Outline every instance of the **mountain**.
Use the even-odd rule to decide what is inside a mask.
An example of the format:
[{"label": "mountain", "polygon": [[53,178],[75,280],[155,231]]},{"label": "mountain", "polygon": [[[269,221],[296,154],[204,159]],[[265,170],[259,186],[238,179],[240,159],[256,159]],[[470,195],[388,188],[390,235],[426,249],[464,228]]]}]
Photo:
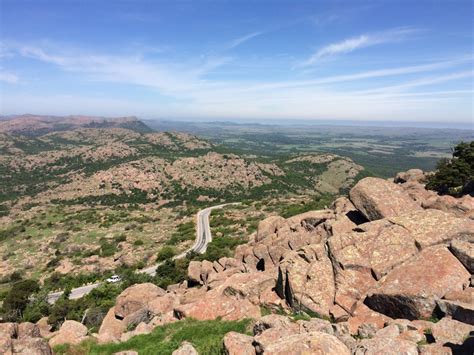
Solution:
[{"label": "mountain", "polygon": [[175,132],[155,132],[134,118],[103,119],[84,117],[78,119],[71,117],[20,116],[1,123],[0,147],[0,253],[4,256],[0,263],[0,274],[7,282],[11,274],[18,272],[50,282],[50,277],[58,274],[97,279],[119,267],[139,268],[154,263],[162,247],[170,245],[176,253],[188,248],[194,238],[194,214],[199,207],[219,204],[225,202],[243,202],[242,212],[237,213],[222,227],[223,232],[242,237],[254,229],[257,219],[276,212],[286,215],[293,214],[330,201],[332,196],[347,191],[364,173],[363,167],[344,157],[328,153],[310,152],[272,156],[239,153],[223,145],[217,145],[190,134]]},{"label": "mountain", "polygon": [[[399,173],[391,180],[369,177],[360,180],[350,191],[347,197],[340,197],[327,207],[286,218],[276,215],[261,220],[247,242],[237,246],[233,255],[216,258],[207,251],[202,259],[191,255],[176,261],[168,260],[158,268],[156,278],[124,288],[111,304],[86,308],[102,316],[97,333],[89,332],[74,312],[86,309],[80,305],[97,297],[109,300],[107,294],[114,286],[103,285],[101,290],[87,300],[58,302],[54,309],[70,308],[68,320],[51,333],[44,318],[37,324],[27,323],[3,325],[12,349],[23,347],[26,340],[33,338],[37,347],[63,349],[69,354],[145,351],[151,347],[159,353],[184,353],[271,354],[300,354],[304,353],[339,354],[433,354],[467,354],[472,352],[473,312],[473,292],[472,281],[473,265],[472,244],[474,240],[474,198],[468,195],[461,198],[442,196],[425,189],[426,174],[419,169]],[[91,325],[97,318],[86,315],[82,320]],[[53,310],[48,319],[58,320]],[[16,338],[14,329],[26,336]],[[177,283],[165,282],[173,277]]]}]

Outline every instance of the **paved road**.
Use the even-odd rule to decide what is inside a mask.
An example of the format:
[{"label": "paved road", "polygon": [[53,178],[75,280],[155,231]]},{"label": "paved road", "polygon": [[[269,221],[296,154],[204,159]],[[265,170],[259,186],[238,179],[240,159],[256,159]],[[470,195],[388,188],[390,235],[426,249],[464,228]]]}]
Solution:
[{"label": "paved road", "polygon": [[[194,245],[189,249],[180,254],[173,257],[173,260],[182,258],[192,251],[202,254],[206,251],[208,243],[212,242],[212,237],[209,224],[209,217],[212,210],[221,208],[227,205],[236,204],[239,203],[229,203],[227,204],[223,204],[210,207],[199,211],[196,216],[196,239]],[[69,299],[77,299],[82,297],[90,292],[102,283],[96,283],[94,284],[88,285],[72,289]],[[142,269],[136,272],[145,273],[155,277],[157,267],[163,263],[159,263],[150,267]],[[47,300],[51,305],[55,303],[63,293],[62,291],[58,292],[50,293]]]}]

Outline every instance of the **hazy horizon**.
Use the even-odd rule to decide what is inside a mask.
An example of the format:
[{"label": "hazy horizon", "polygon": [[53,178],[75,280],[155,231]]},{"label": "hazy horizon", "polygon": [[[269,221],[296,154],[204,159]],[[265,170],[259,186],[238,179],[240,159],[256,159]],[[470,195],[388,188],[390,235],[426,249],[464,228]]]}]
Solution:
[{"label": "hazy horizon", "polygon": [[244,120],[248,122],[267,120],[330,122],[338,126],[344,121],[402,125],[413,124],[473,128],[473,60],[472,2],[460,0],[447,2],[431,1],[323,1],[317,2],[295,1],[179,1],[132,1],[100,2],[86,1],[0,0],[0,115],[30,113],[52,115],[68,115],[73,113],[102,116],[129,116],[178,120],[206,121]]}]

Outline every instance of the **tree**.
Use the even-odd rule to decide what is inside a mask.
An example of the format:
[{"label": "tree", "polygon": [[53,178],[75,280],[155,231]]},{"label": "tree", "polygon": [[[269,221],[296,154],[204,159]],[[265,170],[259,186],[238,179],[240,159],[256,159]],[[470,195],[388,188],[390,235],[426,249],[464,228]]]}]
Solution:
[{"label": "tree", "polygon": [[438,162],[436,172],[428,178],[426,186],[429,189],[434,190],[441,194],[448,194],[454,196],[460,196],[468,194],[474,195],[474,141],[469,142],[471,143],[462,142],[457,145],[453,150],[452,158],[448,159],[443,159]]},{"label": "tree", "polygon": [[39,286],[37,282],[33,280],[22,280],[13,284],[12,288],[6,296],[3,303],[3,318],[6,320],[17,321],[21,319],[24,311],[30,301],[30,296],[39,290]]}]

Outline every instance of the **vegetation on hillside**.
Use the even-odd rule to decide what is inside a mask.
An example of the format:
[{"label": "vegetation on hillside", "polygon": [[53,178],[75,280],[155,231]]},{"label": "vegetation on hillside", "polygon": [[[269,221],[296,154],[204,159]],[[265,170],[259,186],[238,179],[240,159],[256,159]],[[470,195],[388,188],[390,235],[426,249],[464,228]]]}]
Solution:
[{"label": "vegetation on hillside", "polygon": [[467,194],[474,195],[474,140],[469,143],[465,142],[460,143],[453,149],[452,158],[448,159],[443,159],[438,162],[436,171],[433,175],[429,177],[426,186],[428,188],[436,191],[441,194],[448,194],[454,196],[461,196]]},{"label": "vegetation on hillside", "polygon": [[164,355],[171,354],[185,341],[189,342],[195,347],[199,354],[224,354],[223,339],[225,334],[231,331],[249,334],[249,328],[251,321],[247,319],[236,321],[210,320],[211,321],[198,321],[190,319],[185,320],[157,327],[149,334],[136,336],[125,342],[114,344],[109,344],[99,345],[90,340],[82,343],[76,346],[65,345],[59,346],[54,349],[56,354],[99,354],[103,355],[116,353],[120,351],[132,350],[136,351],[140,354],[159,354]]}]

